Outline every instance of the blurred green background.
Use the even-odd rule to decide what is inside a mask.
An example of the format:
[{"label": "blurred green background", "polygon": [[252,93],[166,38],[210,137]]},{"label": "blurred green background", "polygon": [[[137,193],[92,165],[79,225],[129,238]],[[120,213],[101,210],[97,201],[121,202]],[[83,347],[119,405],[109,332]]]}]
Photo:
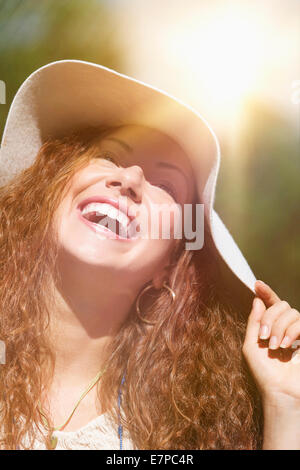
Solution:
[{"label": "blurred green background", "polygon": [[186,102],[207,118],[219,137],[222,151],[222,161],[215,206],[245,255],[256,276],[271,285],[278,294],[300,309],[300,186],[299,182],[300,168],[300,90],[299,35],[300,4],[298,0],[281,1],[277,0],[246,0],[242,2],[226,0],[167,0],[163,2],[140,0],[0,0],[0,79],[6,83],[6,104],[0,104],[0,134],[2,134],[10,104],[18,88],[27,76],[37,68],[55,60],[75,58],[99,63],[163,89]]}]

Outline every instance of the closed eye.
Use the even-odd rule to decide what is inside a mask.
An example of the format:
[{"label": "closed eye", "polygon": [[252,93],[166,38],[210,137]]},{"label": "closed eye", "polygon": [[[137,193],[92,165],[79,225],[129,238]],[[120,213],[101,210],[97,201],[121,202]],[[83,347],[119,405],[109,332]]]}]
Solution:
[{"label": "closed eye", "polygon": [[160,187],[160,188],[168,193],[175,201],[177,200],[177,196],[175,190],[169,185],[161,183],[157,184],[155,184],[156,187]]},{"label": "closed eye", "polygon": [[119,166],[121,166],[120,165],[116,156],[112,152],[108,151],[104,151],[100,153],[94,158],[104,159],[113,163],[114,165]]}]

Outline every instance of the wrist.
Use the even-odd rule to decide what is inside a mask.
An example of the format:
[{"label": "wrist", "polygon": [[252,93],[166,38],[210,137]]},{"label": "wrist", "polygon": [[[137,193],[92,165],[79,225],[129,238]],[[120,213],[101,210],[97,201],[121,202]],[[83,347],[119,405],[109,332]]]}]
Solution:
[{"label": "wrist", "polygon": [[262,395],[262,401],[264,412],[273,410],[280,414],[287,414],[291,413],[296,414],[300,413],[300,398],[280,392],[269,392]]},{"label": "wrist", "polygon": [[266,450],[285,450],[300,449],[300,400],[292,396],[281,394],[272,394],[264,395],[263,400],[264,424],[264,439],[263,448]]}]

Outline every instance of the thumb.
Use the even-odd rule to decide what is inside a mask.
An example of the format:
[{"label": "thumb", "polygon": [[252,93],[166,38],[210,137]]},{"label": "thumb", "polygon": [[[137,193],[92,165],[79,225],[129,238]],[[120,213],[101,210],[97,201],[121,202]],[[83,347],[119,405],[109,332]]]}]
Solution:
[{"label": "thumb", "polygon": [[259,298],[255,297],[253,301],[252,309],[249,316],[248,321],[246,332],[245,343],[257,343],[259,334],[260,326],[260,322],[263,315],[266,309],[264,302]]}]

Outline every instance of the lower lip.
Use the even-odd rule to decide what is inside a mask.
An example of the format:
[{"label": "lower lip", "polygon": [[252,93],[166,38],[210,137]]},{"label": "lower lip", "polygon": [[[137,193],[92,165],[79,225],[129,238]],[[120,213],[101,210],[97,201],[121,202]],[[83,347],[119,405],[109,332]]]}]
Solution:
[{"label": "lower lip", "polygon": [[87,220],[86,218],[82,216],[80,209],[78,209],[78,215],[81,221],[82,221],[96,233],[105,235],[105,238],[108,238],[120,241],[127,242],[131,242],[137,239],[136,237],[132,238],[127,238],[121,237],[115,233],[103,226],[99,224],[96,224]]}]

